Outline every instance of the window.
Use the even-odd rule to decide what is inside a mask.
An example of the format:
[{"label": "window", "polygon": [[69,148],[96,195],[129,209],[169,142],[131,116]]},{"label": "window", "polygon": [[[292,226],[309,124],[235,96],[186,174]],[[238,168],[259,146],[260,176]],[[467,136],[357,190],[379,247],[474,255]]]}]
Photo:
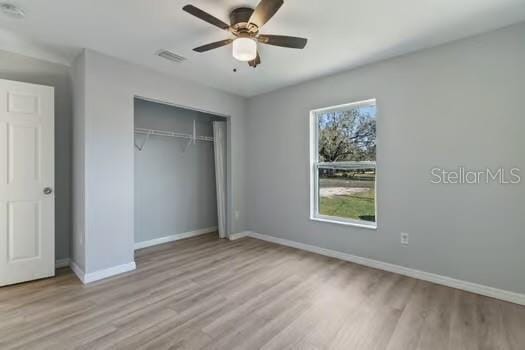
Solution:
[{"label": "window", "polygon": [[340,106],[311,111],[311,219],[359,226],[372,228],[376,228],[376,105],[375,100],[368,100]]}]

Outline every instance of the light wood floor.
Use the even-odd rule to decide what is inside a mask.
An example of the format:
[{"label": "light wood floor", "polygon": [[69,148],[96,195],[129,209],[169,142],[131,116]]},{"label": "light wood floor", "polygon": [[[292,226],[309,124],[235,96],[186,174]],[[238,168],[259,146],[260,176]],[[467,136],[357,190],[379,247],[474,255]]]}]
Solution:
[{"label": "light wood floor", "polygon": [[525,349],[525,308],[512,304],[409,278],[249,238],[231,242],[216,239],[214,235],[207,235],[138,251],[136,255],[137,270],[123,276],[83,286],[68,269],[60,270],[57,277],[0,289],[0,349],[102,349],[106,348],[143,349],[185,348],[190,349],[441,349]]}]

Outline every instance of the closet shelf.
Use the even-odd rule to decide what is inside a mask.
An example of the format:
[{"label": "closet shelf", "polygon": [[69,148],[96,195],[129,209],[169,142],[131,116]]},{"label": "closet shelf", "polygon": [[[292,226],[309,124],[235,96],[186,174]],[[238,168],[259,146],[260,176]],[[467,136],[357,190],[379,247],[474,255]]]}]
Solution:
[{"label": "closet shelf", "polygon": [[[135,128],[135,134],[150,135],[160,136],[173,137],[182,138],[190,140],[193,140],[193,135],[189,134],[172,131],[157,130],[153,129]],[[195,136],[195,139],[199,141],[209,141],[213,143],[214,139],[213,137],[205,136]]]},{"label": "closet shelf", "polygon": [[186,144],[185,151],[191,143],[195,144],[197,140],[198,141],[213,142],[215,137],[203,136],[196,136],[196,125],[194,119],[193,124],[193,133],[189,134],[175,131],[169,131],[152,129],[140,128],[135,128],[134,132],[137,134],[145,135],[143,142],[140,146],[135,142],[135,147],[140,151],[142,151],[146,143],[151,135],[155,136],[159,136],[180,138],[188,140],[188,143]]}]

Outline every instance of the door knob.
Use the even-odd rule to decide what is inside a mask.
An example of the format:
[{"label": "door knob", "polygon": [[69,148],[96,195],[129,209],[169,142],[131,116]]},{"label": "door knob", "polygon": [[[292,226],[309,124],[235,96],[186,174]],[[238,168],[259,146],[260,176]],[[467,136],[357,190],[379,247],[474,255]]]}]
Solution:
[{"label": "door knob", "polygon": [[43,191],[44,194],[48,195],[52,193],[53,191],[54,190],[50,187],[45,187]]}]

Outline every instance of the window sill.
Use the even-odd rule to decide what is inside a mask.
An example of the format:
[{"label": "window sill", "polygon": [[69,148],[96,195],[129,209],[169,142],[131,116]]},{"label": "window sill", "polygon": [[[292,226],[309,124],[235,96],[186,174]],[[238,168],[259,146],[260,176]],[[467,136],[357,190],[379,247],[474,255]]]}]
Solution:
[{"label": "window sill", "polygon": [[317,216],[315,217],[310,217],[310,220],[315,221],[337,224],[341,225],[357,227],[366,229],[377,230],[377,224],[371,223],[367,223],[356,221],[330,217]]}]

